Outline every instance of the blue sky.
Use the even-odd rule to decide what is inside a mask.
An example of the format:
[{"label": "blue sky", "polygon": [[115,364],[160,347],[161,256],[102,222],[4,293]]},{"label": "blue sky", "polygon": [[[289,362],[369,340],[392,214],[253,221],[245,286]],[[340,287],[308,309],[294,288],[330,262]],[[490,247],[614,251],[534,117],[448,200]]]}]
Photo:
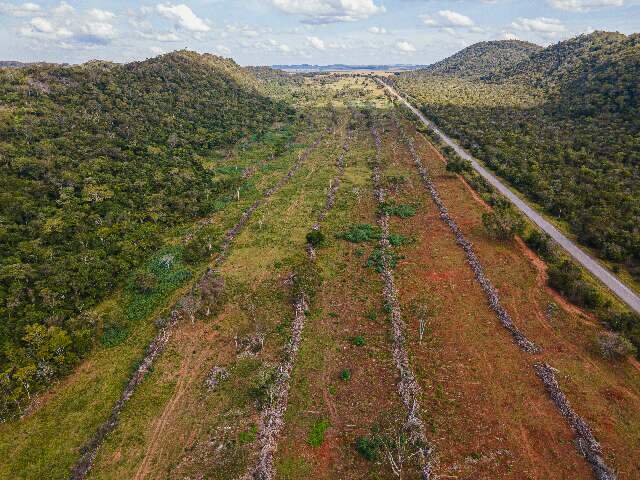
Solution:
[{"label": "blue sky", "polygon": [[443,58],[477,41],[516,38],[546,45],[583,33],[604,30],[632,33],[640,31],[640,0],[544,0],[534,1],[512,0],[178,0],[174,2],[94,1],[26,1],[0,0],[0,60],[39,61],[78,63],[91,59],[102,59],[120,62],[142,59],[183,48],[231,57],[243,65],[291,63],[348,63],[352,64],[413,63],[427,64]]}]

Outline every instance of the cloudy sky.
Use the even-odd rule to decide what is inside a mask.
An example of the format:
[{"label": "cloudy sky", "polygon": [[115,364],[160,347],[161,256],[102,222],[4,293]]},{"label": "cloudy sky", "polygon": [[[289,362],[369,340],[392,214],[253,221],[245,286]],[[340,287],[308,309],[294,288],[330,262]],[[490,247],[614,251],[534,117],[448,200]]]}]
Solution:
[{"label": "cloudy sky", "polygon": [[76,63],[92,59],[103,59],[121,62],[142,59],[182,48],[232,57],[242,65],[294,63],[348,63],[352,64],[389,63],[431,63],[477,41],[516,38],[546,45],[583,33],[599,30],[619,31],[625,33],[640,32],[640,0],[179,0],[163,3],[114,0],[108,2],[92,1],[0,0],[0,60],[45,61]]}]

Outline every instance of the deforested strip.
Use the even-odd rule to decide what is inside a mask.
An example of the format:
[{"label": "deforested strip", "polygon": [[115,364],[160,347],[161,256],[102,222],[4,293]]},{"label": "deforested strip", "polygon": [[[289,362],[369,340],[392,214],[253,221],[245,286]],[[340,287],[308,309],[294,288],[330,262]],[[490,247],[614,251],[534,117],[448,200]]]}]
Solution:
[{"label": "deforested strip", "polygon": [[438,209],[440,217],[449,227],[454,234],[458,245],[462,247],[466,255],[468,263],[471,267],[478,282],[486,294],[490,306],[502,324],[510,333],[519,347],[527,353],[538,353],[542,350],[524,335],[514,324],[509,314],[501,305],[498,294],[490,280],[486,277],[483,267],[476,254],[471,243],[467,240],[455,221],[450,216],[426,168],[415,150],[413,141],[402,132],[424,184]]},{"label": "deforested strip", "polygon": [[555,376],[554,369],[546,363],[537,363],[533,365],[537,374],[541,379],[549,395],[576,435],[576,445],[579,451],[587,460],[591,464],[595,477],[599,480],[616,480],[617,477],[611,468],[606,465],[604,461],[600,445],[594,436],[589,426],[584,419],[575,412],[564,394],[561,390]]},{"label": "deforested strip", "polygon": [[[308,298],[304,293],[300,293],[295,298],[293,303],[294,315],[292,326],[291,337],[285,349],[283,359],[278,369],[274,383],[270,391],[270,402],[261,414],[257,441],[259,450],[256,463],[250,471],[244,475],[243,479],[262,480],[270,480],[274,478],[274,457],[277,449],[279,436],[284,426],[284,415],[287,409],[291,375],[302,339],[308,305]],[[325,204],[312,228],[318,231],[321,223],[334,205],[336,196],[345,168],[345,156],[348,151],[351,137],[351,133],[349,132],[342,151],[337,160],[338,173],[334,178],[328,191]],[[308,243],[306,247],[309,258],[312,262],[316,256],[314,246]]]},{"label": "deforested strip", "polygon": [[[74,466],[70,476],[70,480],[81,480],[85,478],[92,466],[98,451],[106,436],[116,428],[120,414],[137,387],[141,384],[153,363],[166,346],[173,330],[181,317],[188,316],[193,320],[195,314],[203,304],[203,297],[211,295],[216,291],[211,286],[215,281],[216,274],[214,270],[208,269],[195,286],[192,291],[180,299],[172,310],[169,320],[160,330],[147,349],[145,356],[127,384],[120,398],[114,406],[108,419],[100,426],[95,434],[81,449],[81,456]],[[230,246],[256,210],[269,197],[282,188],[299,169],[309,155],[318,145],[323,138],[321,135],[312,145],[299,155],[297,160],[284,177],[279,180],[277,184],[269,189],[244,212],[237,223],[226,233],[222,242],[220,252],[213,264],[218,267],[224,262],[228,255]]]},{"label": "deforested strip", "polygon": [[[403,403],[407,412],[407,417],[404,427],[408,433],[408,439],[410,443],[417,451],[422,467],[422,480],[429,480],[432,476],[432,462],[433,448],[427,440],[425,427],[420,415],[420,407],[418,398],[420,390],[410,365],[406,345],[405,333],[406,328],[402,317],[398,295],[389,259],[389,215],[382,211],[378,214],[377,221],[382,231],[382,236],[379,243],[382,251],[382,277],[384,284],[384,293],[385,302],[390,312],[392,326],[393,348],[393,356],[400,378],[398,389]],[[381,139],[377,130],[372,127],[372,134],[375,140],[376,150],[376,157],[373,170],[374,195],[378,203],[384,202],[385,192],[381,186],[380,177],[380,163]]]},{"label": "deforested strip", "polygon": [[[347,137],[343,145],[343,149],[336,162],[338,168],[338,172],[331,182],[327,195],[325,204],[316,221],[312,227],[312,229],[318,231],[320,228],[320,223],[325,219],[327,214],[334,207],[337,192],[346,167],[345,158],[350,146],[351,136],[351,131],[348,129]],[[315,257],[315,247],[310,243],[307,244],[307,250],[309,255],[313,260]]]}]

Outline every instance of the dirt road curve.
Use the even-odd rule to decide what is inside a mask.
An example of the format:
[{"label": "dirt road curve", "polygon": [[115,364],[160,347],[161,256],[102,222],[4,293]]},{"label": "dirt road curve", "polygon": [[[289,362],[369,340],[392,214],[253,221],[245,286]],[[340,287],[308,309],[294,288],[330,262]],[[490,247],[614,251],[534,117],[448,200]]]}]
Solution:
[{"label": "dirt road curve", "polygon": [[495,188],[506,197],[523,213],[549,235],[582,265],[601,281],[615,294],[635,312],[640,313],[640,297],[624,284],[615,276],[575,244],[514,193],[494,175],[486,169],[474,158],[430,121],[424,117],[422,113],[396,92],[393,88],[382,81],[378,80],[391,94],[395,96],[420,118],[423,123],[434,132],[448,145],[453,148],[460,157],[470,161],[474,169]]}]

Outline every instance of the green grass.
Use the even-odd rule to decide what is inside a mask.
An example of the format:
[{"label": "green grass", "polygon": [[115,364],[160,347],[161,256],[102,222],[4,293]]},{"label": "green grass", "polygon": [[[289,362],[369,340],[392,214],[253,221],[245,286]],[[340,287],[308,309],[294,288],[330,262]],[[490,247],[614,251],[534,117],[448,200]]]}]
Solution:
[{"label": "green grass", "polygon": [[313,423],[310,430],[308,434],[307,442],[310,446],[315,447],[319,447],[324,441],[325,432],[330,426],[329,421],[325,419],[321,419]]},{"label": "green grass", "polygon": [[346,240],[352,243],[360,243],[373,241],[381,238],[382,234],[380,229],[369,224],[358,224],[350,227],[350,229],[338,235],[338,238]]}]

